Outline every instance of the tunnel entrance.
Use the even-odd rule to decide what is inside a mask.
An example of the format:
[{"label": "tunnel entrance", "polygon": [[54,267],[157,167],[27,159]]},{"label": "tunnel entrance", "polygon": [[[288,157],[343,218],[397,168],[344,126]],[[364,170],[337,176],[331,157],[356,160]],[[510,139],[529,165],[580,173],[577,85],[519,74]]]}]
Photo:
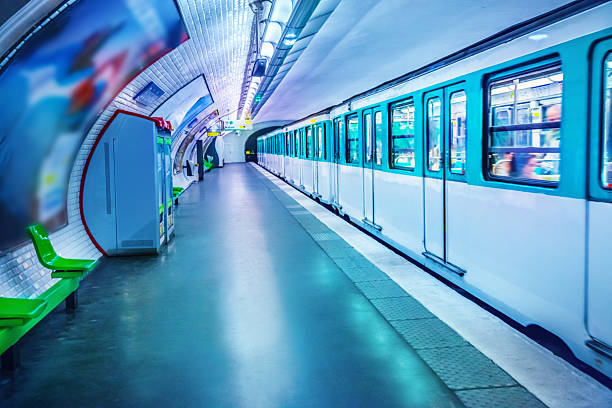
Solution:
[{"label": "tunnel entrance", "polygon": [[252,133],[248,138],[245,143],[245,158],[246,162],[257,162],[257,138],[262,135],[270,132],[276,129],[280,128],[280,126],[272,126],[263,128]]}]

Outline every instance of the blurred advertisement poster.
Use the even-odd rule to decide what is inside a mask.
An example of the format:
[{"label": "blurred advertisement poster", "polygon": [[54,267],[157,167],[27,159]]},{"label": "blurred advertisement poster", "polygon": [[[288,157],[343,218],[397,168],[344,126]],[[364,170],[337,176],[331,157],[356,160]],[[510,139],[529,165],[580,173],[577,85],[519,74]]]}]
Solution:
[{"label": "blurred advertisement poster", "polygon": [[35,223],[43,223],[51,232],[67,223],[67,194],[70,172],[81,143],[98,116],[127,83],[146,67],[188,38],[176,3],[172,0],[78,0],[32,36],[12,57],[0,75],[0,92],[4,105],[0,112],[0,214],[4,231],[0,236],[0,251],[10,249],[26,239],[25,226]]}]

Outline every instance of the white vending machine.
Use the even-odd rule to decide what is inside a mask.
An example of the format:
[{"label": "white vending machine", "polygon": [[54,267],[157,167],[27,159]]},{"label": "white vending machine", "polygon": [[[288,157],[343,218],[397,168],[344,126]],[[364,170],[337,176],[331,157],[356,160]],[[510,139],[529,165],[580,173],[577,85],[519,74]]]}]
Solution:
[{"label": "white vending machine", "polygon": [[85,228],[96,246],[106,255],[128,255],[150,253],[159,253],[161,247],[174,235],[174,216],[172,202],[172,184],[170,162],[171,142],[169,124],[160,118],[153,118],[125,111],[117,111],[102,131],[94,146],[84,169],[81,196],[81,209]]}]

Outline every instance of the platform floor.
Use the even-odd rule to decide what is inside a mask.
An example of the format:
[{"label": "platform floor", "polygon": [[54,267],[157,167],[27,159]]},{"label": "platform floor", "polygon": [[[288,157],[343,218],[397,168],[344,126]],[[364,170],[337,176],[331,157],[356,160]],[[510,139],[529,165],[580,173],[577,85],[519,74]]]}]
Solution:
[{"label": "platform floor", "polygon": [[160,257],[109,258],[80,285],[80,308],[73,316],[56,309],[21,341],[23,366],[14,377],[2,376],[1,394],[2,406],[155,406],[274,407],[445,407],[463,406],[458,397],[391,325],[296,218],[286,203],[280,202],[274,186],[249,165],[230,165],[206,175],[206,181],[192,186],[182,195],[176,218],[177,232],[174,242]]}]

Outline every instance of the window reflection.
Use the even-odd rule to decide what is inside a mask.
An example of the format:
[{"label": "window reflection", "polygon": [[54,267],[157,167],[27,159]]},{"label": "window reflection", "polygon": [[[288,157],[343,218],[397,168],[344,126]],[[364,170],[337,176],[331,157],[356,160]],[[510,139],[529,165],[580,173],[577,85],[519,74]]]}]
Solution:
[{"label": "window reflection", "polygon": [[563,75],[559,67],[550,70],[542,71],[494,82],[490,88],[489,101],[490,99],[489,158],[489,171],[492,175],[529,181],[533,180],[556,183],[560,180],[561,102]]},{"label": "window reflection", "polygon": [[375,115],[375,160],[377,165],[382,165],[382,159],[383,154],[382,147],[382,136],[383,132],[382,117],[382,112],[376,112]]},{"label": "window reflection", "polygon": [[311,158],[312,156],[313,141],[312,138],[312,130],[310,126],[306,128],[306,158]]},{"label": "window reflection", "polygon": [[325,158],[325,145],[324,134],[324,130],[322,125],[318,125],[320,126],[317,126],[317,159],[321,159]]},{"label": "window reflection", "polygon": [[441,155],[441,103],[440,99],[436,97],[429,100],[427,104],[427,132],[428,136],[427,140],[428,156],[428,169],[431,171],[440,171]]},{"label": "window reflection", "polygon": [[357,161],[358,157],[359,136],[358,129],[358,115],[352,115],[347,117],[347,121],[346,148],[346,162],[349,163]]},{"label": "window reflection", "polygon": [[604,62],[604,100],[603,143],[602,168],[602,178],[603,186],[606,188],[612,189],[612,52],[607,54],[607,57]]},{"label": "window reflection", "polygon": [[371,114],[369,113],[364,116],[364,130],[365,148],[364,163],[371,163],[372,159],[372,139],[371,118]]},{"label": "window reflection", "polygon": [[464,91],[451,93],[450,102],[450,172],[457,174],[464,174],[466,162],[466,140],[467,135],[466,114],[467,99]]},{"label": "window reflection", "polygon": [[414,169],[415,165],[414,142],[414,122],[415,110],[413,101],[402,102],[392,105],[390,114],[391,116],[391,162],[392,167]]}]

